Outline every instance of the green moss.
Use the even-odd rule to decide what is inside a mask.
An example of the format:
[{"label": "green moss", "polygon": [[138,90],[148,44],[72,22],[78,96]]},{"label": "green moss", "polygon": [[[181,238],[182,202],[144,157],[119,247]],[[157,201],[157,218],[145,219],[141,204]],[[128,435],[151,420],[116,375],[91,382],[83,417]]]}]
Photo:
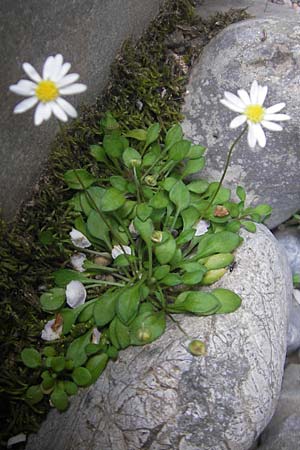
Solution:
[{"label": "green moss", "polygon": [[1,390],[0,399],[1,443],[4,447],[8,437],[21,432],[35,431],[50,406],[46,403],[32,408],[22,399],[27,386],[36,383],[40,373],[24,367],[20,360],[20,352],[26,346],[38,346],[43,317],[38,303],[39,289],[51,281],[49,274],[56,268],[64,265],[72,250],[67,239],[72,223],[72,213],[67,204],[70,194],[62,181],[63,173],[73,166],[87,167],[96,174],[98,170],[88,152],[89,145],[97,142],[102,138],[99,123],[105,112],[110,110],[124,128],[146,127],[152,122],[158,121],[164,130],[182,118],[180,111],[190,68],[204,46],[219,31],[229,24],[246,17],[246,13],[242,11],[232,11],[226,15],[218,15],[205,23],[194,15],[191,0],[168,0],[157,18],[137,43],[126,42],[120,54],[112,66],[110,83],[106,91],[92,107],[82,109],[80,118],[65,130],[65,137],[71,142],[67,149],[61,136],[56,137],[48,165],[39,183],[39,188],[30,202],[23,206],[15,221],[9,226],[0,220],[0,233],[1,237],[0,252],[1,268],[0,285],[1,295],[0,342],[2,353],[2,369],[0,377]]}]

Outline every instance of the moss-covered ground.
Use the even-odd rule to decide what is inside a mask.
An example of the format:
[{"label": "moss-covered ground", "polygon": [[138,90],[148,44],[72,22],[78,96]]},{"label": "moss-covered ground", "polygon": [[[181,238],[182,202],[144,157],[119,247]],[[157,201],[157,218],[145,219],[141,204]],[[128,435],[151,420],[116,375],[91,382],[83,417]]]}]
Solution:
[{"label": "moss-covered ground", "polygon": [[[159,15],[138,42],[126,42],[112,67],[109,85],[93,106],[82,108],[80,118],[64,131],[70,145],[66,147],[61,135],[56,136],[49,161],[32,199],[23,206],[14,222],[9,225],[0,220],[0,258],[1,264],[0,283],[1,301],[0,334],[1,355],[0,398],[1,448],[6,448],[7,438],[21,432],[27,433],[35,431],[49,408],[47,403],[32,407],[22,399],[27,386],[38,382],[37,373],[24,367],[20,360],[20,351],[27,346],[39,346],[39,338],[44,318],[39,306],[39,290],[49,279],[53,270],[66,264],[71,250],[67,237],[72,225],[72,214],[67,202],[71,194],[62,181],[63,173],[73,166],[88,167],[97,174],[98,170],[89,154],[89,145],[101,140],[99,122],[106,111],[111,111],[123,128],[145,128],[152,122],[160,122],[163,130],[181,119],[180,111],[184,96],[190,68],[210,39],[226,26],[247,16],[245,11],[232,11],[225,15],[218,15],[205,22],[195,16],[192,0],[167,0]],[[13,448],[22,448],[22,444]]]}]

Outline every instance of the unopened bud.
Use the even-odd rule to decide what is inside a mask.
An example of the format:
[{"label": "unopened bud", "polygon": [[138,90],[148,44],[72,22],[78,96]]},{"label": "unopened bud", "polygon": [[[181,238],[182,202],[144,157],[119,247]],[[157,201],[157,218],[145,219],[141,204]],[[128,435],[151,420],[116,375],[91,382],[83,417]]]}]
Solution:
[{"label": "unopened bud", "polygon": [[152,233],[151,240],[154,242],[159,243],[161,242],[163,237],[163,233],[160,231],[155,231]]},{"label": "unopened bud", "polygon": [[155,186],[157,185],[157,181],[155,177],[148,175],[150,176],[146,176],[145,179],[145,183],[149,186]]},{"label": "unopened bud", "polygon": [[141,165],[141,160],[137,159],[133,159],[130,161],[130,165],[133,167],[137,167]]},{"label": "unopened bud", "polygon": [[214,214],[212,214],[216,217],[223,217],[228,215],[229,213],[229,212],[225,207],[221,205],[217,205],[214,211]]},{"label": "unopened bud", "polygon": [[140,329],[139,331],[138,329],[137,335],[138,339],[143,342],[147,342],[151,337],[151,333],[150,330],[144,329]]},{"label": "unopened bud", "polygon": [[205,356],[206,354],[206,348],[205,343],[199,340],[194,340],[192,341],[191,341],[188,347],[189,350],[192,355],[197,356]]}]

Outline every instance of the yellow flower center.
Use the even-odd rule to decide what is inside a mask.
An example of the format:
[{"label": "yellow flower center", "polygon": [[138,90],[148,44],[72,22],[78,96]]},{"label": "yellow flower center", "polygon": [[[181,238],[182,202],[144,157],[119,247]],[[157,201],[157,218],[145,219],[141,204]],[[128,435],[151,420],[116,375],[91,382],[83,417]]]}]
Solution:
[{"label": "yellow flower center", "polygon": [[53,81],[47,80],[43,80],[39,82],[35,91],[36,96],[41,102],[46,103],[54,100],[58,97],[59,93],[59,91],[56,85]]},{"label": "yellow flower center", "polygon": [[253,105],[251,105],[247,106],[244,112],[248,120],[254,123],[258,123],[262,121],[264,117],[265,110],[264,109],[261,105],[255,104]]}]

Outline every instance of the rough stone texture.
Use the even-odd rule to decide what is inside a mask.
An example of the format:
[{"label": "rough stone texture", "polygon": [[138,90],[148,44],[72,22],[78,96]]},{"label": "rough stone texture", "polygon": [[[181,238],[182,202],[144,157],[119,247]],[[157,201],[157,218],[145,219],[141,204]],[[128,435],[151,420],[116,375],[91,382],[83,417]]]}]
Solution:
[{"label": "rough stone texture", "polygon": [[297,118],[300,112],[299,80],[300,60],[300,28],[299,17],[295,13],[295,20],[263,19],[248,20],[229,26],[207,45],[200,59],[193,69],[187,91],[184,108],[185,119],[183,125],[186,136],[207,146],[207,168],[198,176],[219,179],[224,166],[229,146],[242,130],[229,130],[229,123],[236,114],[219,103],[225,90],[235,93],[241,87],[248,91],[254,78],[262,85],[268,85],[269,90],[265,106],[270,106],[284,100],[288,106],[284,109],[293,119],[286,123],[282,132],[267,132],[267,145],[265,149],[256,148],[252,149],[248,148],[246,137],[236,146],[224,185],[234,186],[240,184],[246,188],[249,202],[256,204],[262,202],[272,204],[274,211],[267,225],[272,228],[289,218],[300,206],[299,149],[299,122]]},{"label": "rough stone texture", "polygon": [[23,61],[28,61],[40,71],[47,56],[61,52],[66,60],[72,63],[72,71],[80,74],[82,82],[88,85],[88,90],[83,94],[68,98],[76,106],[82,103],[94,103],[96,97],[105,86],[109,78],[109,68],[124,40],[139,35],[152,18],[156,15],[163,0],[74,0],[70,1],[62,0],[13,0],[1,0],[0,7],[1,74],[0,79],[1,100],[0,107],[1,124],[0,139],[1,143],[0,150],[1,165],[0,182],[0,207],[4,216],[9,219],[13,217],[21,201],[28,197],[30,190],[38,179],[49,152],[50,144],[58,127],[53,119],[37,128],[33,126],[32,110],[20,115],[12,115],[13,107],[23,98],[8,91],[8,87],[22,78],[26,78],[21,66]]},{"label": "rough stone texture", "polygon": [[191,316],[176,316],[190,337],[202,339],[207,345],[207,356],[196,358],[187,352],[187,340],[174,323],[169,323],[166,333],[157,341],[146,347],[130,348],[122,352],[118,361],[109,365],[96,384],[74,399],[69,410],[62,415],[52,410],[38,434],[30,437],[26,450],[76,450],[248,450],[270,419],[275,409],[280,391],[286,348],[287,304],[291,292],[290,273],[285,259],[280,256],[276,240],[265,227],[259,226],[257,234],[243,233],[246,242],[237,251],[236,259],[237,264],[233,271],[226,274],[219,285],[236,291],[243,299],[242,307],[233,314],[199,318]]},{"label": "rough stone texture", "polygon": [[298,450],[300,441],[300,365],[296,364],[290,364],[287,368],[284,375],[282,390],[276,411],[270,423],[261,436],[261,441],[262,445],[258,447],[261,450]]},{"label": "rough stone texture", "polygon": [[288,260],[290,264],[293,274],[300,273],[300,228],[296,227],[290,227],[280,230],[280,229],[275,231],[274,234],[278,241],[281,248],[286,252]]},{"label": "rough stone texture", "polygon": [[295,351],[300,348],[300,305],[297,299],[299,290],[294,290],[294,291],[290,305],[289,314],[288,326],[287,341],[287,353],[289,354]]}]

